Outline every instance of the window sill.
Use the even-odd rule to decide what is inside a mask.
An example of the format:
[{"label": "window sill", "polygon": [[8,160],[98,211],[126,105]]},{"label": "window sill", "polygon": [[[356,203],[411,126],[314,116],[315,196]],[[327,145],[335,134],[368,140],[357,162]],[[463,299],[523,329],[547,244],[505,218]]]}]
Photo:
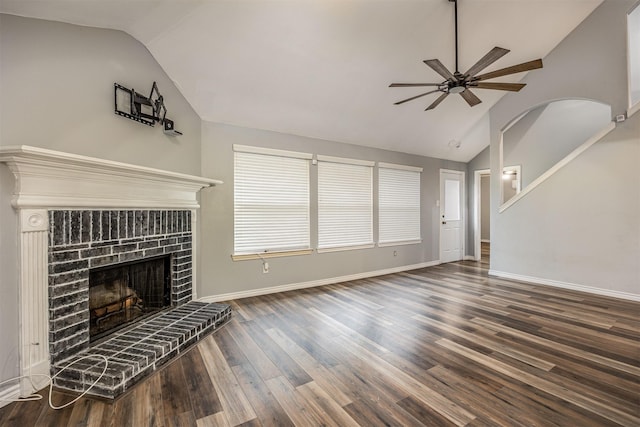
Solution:
[{"label": "window sill", "polygon": [[334,247],[322,248],[318,248],[317,251],[319,253],[326,253],[331,252],[346,251],[351,250],[366,249],[370,249],[375,247],[375,244],[371,244],[352,246]]},{"label": "window sill", "polygon": [[379,242],[377,246],[379,247],[383,247],[398,246],[405,245],[418,244],[422,243],[422,239],[419,239],[415,240],[400,241],[386,242]]},{"label": "window sill", "polygon": [[261,253],[243,254],[232,254],[231,257],[233,261],[253,260],[258,259],[263,259],[272,258],[293,256],[306,255],[310,254],[314,251],[311,249],[305,249],[301,250],[292,250],[288,251],[268,252]]}]

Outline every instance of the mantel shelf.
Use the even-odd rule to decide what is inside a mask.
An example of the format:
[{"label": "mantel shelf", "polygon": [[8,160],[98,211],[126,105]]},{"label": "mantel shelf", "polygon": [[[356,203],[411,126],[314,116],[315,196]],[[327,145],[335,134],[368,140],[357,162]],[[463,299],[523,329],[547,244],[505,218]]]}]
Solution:
[{"label": "mantel shelf", "polygon": [[197,193],[203,188],[219,185],[223,181],[124,163],[28,146],[9,146],[0,148],[0,162],[6,163],[16,178],[16,182],[12,203],[15,208],[182,208],[192,209],[198,208]]}]

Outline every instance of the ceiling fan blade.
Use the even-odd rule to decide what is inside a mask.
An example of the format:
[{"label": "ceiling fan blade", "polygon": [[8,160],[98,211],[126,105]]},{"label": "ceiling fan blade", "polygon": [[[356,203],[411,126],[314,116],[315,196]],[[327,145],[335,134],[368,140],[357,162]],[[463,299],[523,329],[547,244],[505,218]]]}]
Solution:
[{"label": "ceiling fan blade", "polygon": [[450,94],[446,92],[441,95],[430,105],[424,110],[426,111],[431,110],[438,106],[438,105]]},{"label": "ceiling fan blade", "polygon": [[472,87],[476,88],[487,89],[510,91],[516,92],[521,90],[527,84],[517,83],[501,83],[495,82],[497,83],[487,82],[480,82],[476,83],[472,83]]},{"label": "ceiling fan blade", "polygon": [[510,52],[510,50],[498,47],[495,47],[490,51],[468,70],[464,75],[473,76],[493,63],[503,56]]},{"label": "ceiling fan blade", "polygon": [[460,92],[460,94],[471,107],[472,107],[482,102],[480,99],[467,88],[462,92]]},{"label": "ceiling fan blade", "polygon": [[473,77],[472,81],[477,81],[490,79],[503,76],[541,68],[543,67],[542,59],[537,59],[532,61],[531,61],[508,67],[484,74],[477,76]]},{"label": "ceiling fan blade", "polygon": [[398,105],[415,99],[419,98],[432,93],[439,92],[439,90],[435,90],[431,91],[414,96],[395,103],[394,104],[394,105]]},{"label": "ceiling fan blade", "polygon": [[390,87],[412,87],[431,86],[439,86],[442,84],[440,83],[393,83],[388,86]]},{"label": "ceiling fan blade", "polygon": [[449,80],[455,81],[456,79],[454,75],[437,59],[432,59],[430,60],[424,60],[423,62],[430,67],[435,71],[446,79]]}]

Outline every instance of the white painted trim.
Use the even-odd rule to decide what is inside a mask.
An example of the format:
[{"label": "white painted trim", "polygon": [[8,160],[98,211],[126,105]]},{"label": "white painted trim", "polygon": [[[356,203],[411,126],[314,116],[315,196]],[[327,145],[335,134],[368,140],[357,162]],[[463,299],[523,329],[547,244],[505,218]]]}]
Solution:
[{"label": "white painted trim", "polygon": [[287,157],[305,159],[312,159],[312,154],[308,153],[283,150],[261,147],[249,146],[237,144],[233,144],[233,152],[242,152],[256,154],[273,155],[271,156]]},{"label": "white painted trim", "polygon": [[375,247],[375,243],[369,243],[371,244],[355,245],[348,246],[326,247],[318,247],[316,250],[317,253],[325,253],[345,251],[353,250],[370,249]]},{"label": "white painted trim", "polygon": [[639,111],[640,111],[640,102],[637,102],[636,104],[631,107],[627,110],[627,119],[629,118]]},{"label": "white painted trim", "polygon": [[385,247],[398,246],[407,245],[418,244],[422,243],[422,239],[415,239],[417,240],[398,241],[394,241],[378,242],[377,246],[380,247]]},{"label": "white painted trim", "polygon": [[417,172],[423,172],[423,168],[421,167],[417,167],[404,165],[394,164],[382,162],[378,162],[378,167],[380,168],[393,169],[410,171]]},{"label": "white painted trim", "polygon": [[17,180],[11,204],[16,208],[43,208],[47,209],[62,208],[76,209],[83,208],[199,208],[197,194],[202,188],[222,184],[222,181],[101,159],[27,146],[8,146],[0,149],[0,162],[5,162]]},{"label": "white painted trim", "polygon": [[270,252],[266,252],[243,254],[232,254],[231,257],[233,261],[239,261],[261,259],[283,257],[295,256],[306,255],[313,253],[313,249],[298,249],[296,250],[287,250]]},{"label": "white painted trim", "polygon": [[330,156],[322,155],[317,155],[317,160],[322,161],[336,163],[356,165],[373,167],[376,163],[374,161],[370,161],[357,159],[346,158]]},{"label": "white painted trim", "polygon": [[[499,212],[500,214],[520,200],[553,175],[559,170],[576,158],[594,144],[599,141],[615,128],[615,123],[609,122],[602,130],[595,134],[581,145],[549,169],[543,174],[526,186],[526,188],[499,207]],[[502,147],[502,142],[500,146]]]},{"label": "white painted trim", "polygon": [[20,397],[20,387],[18,383],[14,384],[15,385],[6,386],[2,389],[0,389],[0,408],[7,405],[11,403],[11,401]]},{"label": "white painted trim", "polygon": [[438,232],[439,230],[439,255],[442,260],[442,214],[444,207],[442,203],[443,193],[442,194],[443,183],[443,179],[442,177],[443,173],[449,173],[461,175],[461,220],[461,259],[464,258],[466,251],[466,236],[467,224],[466,224],[468,213],[468,206],[466,194],[466,172],[458,170],[444,169],[441,168],[439,174],[439,188],[440,194],[438,199],[439,203],[438,223],[439,225]]},{"label": "white painted trim", "polygon": [[463,260],[468,261],[477,261],[475,257],[470,255],[465,255],[463,259]]},{"label": "white painted trim", "polygon": [[522,275],[494,270],[489,270],[488,275],[493,276],[537,284],[572,290],[605,296],[640,302],[640,294],[635,294],[612,290],[577,284],[536,277]]},{"label": "white painted trim", "polygon": [[272,287],[249,290],[209,296],[200,298],[199,301],[206,302],[216,302],[232,300],[263,295],[321,286],[367,278],[417,269],[435,266],[440,264],[439,260],[422,263],[367,272],[312,281],[282,285]]},{"label": "white painted trim", "polygon": [[48,260],[48,215],[45,209],[20,209],[19,214],[19,234],[18,253],[19,257],[18,286],[19,323],[18,327],[19,341],[19,376],[26,377],[21,380],[20,387],[22,395],[27,395],[35,391],[26,376],[33,374],[49,374],[50,366],[49,341]]},{"label": "white painted trim", "polygon": [[481,243],[490,243],[490,240],[486,239],[481,239],[481,241],[480,239]]},{"label": "white painted trim", "polygon": [[443,172],[456,173],[461,174],[465,174],[465,171],[461,170],[447,169],[441,168],[440,171]]},{"label": "white painted trim", "polygon": [[473,207],[474,211],[474,219],[473,223],[474,235],[474,260],[478,261],[481,257],[481,207],[481,180],[482,176],[491,176],[491,170],[489,169],[474,170],[474,192],[475,198]]}]

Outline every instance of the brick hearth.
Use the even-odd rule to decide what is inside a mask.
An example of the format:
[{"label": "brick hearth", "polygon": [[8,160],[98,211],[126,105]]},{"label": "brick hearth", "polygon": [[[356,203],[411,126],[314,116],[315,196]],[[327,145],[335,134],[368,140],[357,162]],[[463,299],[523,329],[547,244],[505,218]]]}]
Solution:
[{"label": "brick hearth", "polygon": [[[192,301],[148,320],[139,322],[134,327],[113,334],[106,340],[64,361],[54,364],[54,371],[58,372],[68,364],[73,364],[54,380],[54,386],[78,392],[86,391],[97,379],[96,385],[88,393],[107,398],[114,398],[151,373],[161,365],[179,354],[228,321],[231,316],[231,309],[227,304],[207,303]],[[87,355],[102,355],[108,359],[108,366],[104,376],[99,379],[104,367],[104,360],[98,357],[88,358],[75,363],[75,361]]]}]

